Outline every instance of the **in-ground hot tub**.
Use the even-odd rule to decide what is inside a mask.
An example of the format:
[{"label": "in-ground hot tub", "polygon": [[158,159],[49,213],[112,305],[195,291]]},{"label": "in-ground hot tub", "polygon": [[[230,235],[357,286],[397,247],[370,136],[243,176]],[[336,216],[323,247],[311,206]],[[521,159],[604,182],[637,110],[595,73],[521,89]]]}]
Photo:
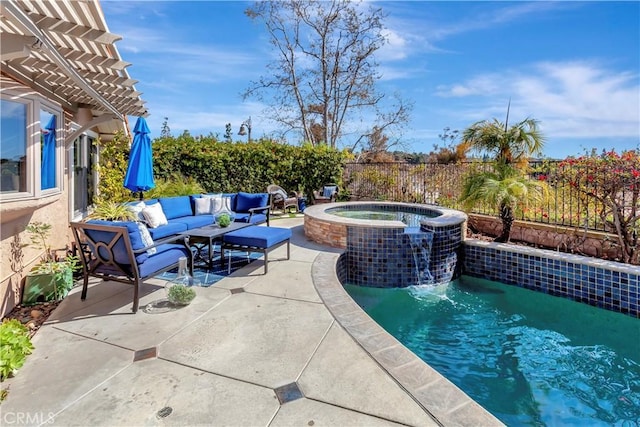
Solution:
[{"label": "in-ground hot tub", "polygon": [[377,287],[400,287],[446,283],[459,274],[459,268],[457,264],[458,252],[464,238],[467,216],[462,212],[431,205],[390,202],[346,202],[309,206],[305,211],[304,232],[311,240],[345,250],[338,263],[338,275],[342,283],[347,283]]}]

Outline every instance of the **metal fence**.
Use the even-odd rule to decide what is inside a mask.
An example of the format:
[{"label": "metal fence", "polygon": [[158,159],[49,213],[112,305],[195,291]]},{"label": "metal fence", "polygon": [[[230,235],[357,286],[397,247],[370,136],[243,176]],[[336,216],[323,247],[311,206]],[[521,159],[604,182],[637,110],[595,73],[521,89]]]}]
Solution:
[{"label": "metal fence", "polygon": [[[461,194],[463,180],[469,173],[482,170],[487,171],[493,169],[493,162],[468,162],[456,164],[423,163],[419,164],[395,163],[347,163],[344,172],[344,185],[352,200],[382,200],[434,204],[461,210],[461,204],[458,200]],[[610,231],[601,217],[601,212],[606,212],[606,207],[592,197],[588,198],[578,192],[575,185],[561,180],[556,174],[559,161],[530,162],[530,178],[546,180],[549,185],[549,198],[533,205],[529,205],[516,212],[518,219],[599,231]],[[488,206],[478,206],[471,212],[492,215],[498,215],[497,211]],[[618,194],[621,200],[631,202],[631,194]]]}]

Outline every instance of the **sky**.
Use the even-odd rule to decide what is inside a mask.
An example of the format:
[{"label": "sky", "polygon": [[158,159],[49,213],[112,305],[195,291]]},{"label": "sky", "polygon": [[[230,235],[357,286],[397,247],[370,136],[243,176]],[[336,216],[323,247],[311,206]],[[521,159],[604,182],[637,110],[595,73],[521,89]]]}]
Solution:
[{"label": "sky", "polygon": [[[381,78],[376,89],[390,97],[395,93],[413,103],[410,121],[400,136],[404,152],[428,152],[444,144],[439,137],[445,128],[462,131],[478,121],[497,119],[504,123],[510,102],[509,124],[531,118],[538,120],[545,142],[543,157],[558,158],[581,155],[588,151],[640,149],[640,2],[576,1],[543,2],[367,1],[367,5],[382,8],[386,16],[383,22],[388,43],[376,53]],[[238,1],[145,1],[141,2],[101,0],[109,31],[124,37],[116,45],[123,59],[133,64],[127,69],[149,111],[148,121],[152,139],[159,136],[165,117],[174,137],[187,129],[191,135],[225,135],[225,124],[231,123],[235,140],[245,140],[237,132],[242,122],[251,117],[253,139],[272,135],[276,126],[265,113],[266,105],[254,99],[243,100],[242,94],[252,82],[267,74],[267,64],[275,58],[264,25],[250,20],[243,12],[253,3]],[[349,140],[339,142],[340,148],[350,146]],[[288,143],[297,144],[299,139],[289,136]]]}]

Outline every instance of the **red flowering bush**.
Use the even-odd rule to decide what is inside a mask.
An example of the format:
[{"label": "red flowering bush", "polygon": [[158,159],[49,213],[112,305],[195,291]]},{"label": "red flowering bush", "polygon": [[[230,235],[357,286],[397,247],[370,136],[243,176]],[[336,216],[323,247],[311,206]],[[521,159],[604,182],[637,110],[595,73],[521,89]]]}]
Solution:
[{"label": "red flowering bush", "polygon": [[640,252],[638,245],[638,235],[640,231],[640,151],[636,150],[625,151],[618,155],[614,150],[597,155],[593,155],[567,158],[558,165],[557,178],[567,183],[585,198],[597,207],[598,214],[608,231],[616,234],[618,243],[623,249],[623,262],[638,264]]}]

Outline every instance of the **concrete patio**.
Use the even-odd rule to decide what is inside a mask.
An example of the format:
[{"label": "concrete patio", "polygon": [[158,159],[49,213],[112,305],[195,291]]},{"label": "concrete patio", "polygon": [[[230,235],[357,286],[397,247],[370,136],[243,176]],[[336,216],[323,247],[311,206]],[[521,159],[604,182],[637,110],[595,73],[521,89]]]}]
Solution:
[{"label": "concrete patio", "polygon": [[[99,425],[118,426],[153,425],[309,426],[444,425],[497,425],[498,421],[439,376],[434,377],[431,368],[402,352],[387,351],[398,347],[393,338],[376,329],[373,340],[358,340],[358,332],[376,327],[368,316],[343,309],[349,305],[347,294],[339,294],[328,268],[337,255],[335,251],[308,241],[303,234],[301,217],[274,220],[272,226],[293,228],[291,260],[285,261],[286,248],[279,248],[270,255],[269,273],[263,276],[262,259],[255,261],[208,288],[197,288],[198,296],[188,307],[155,313],[147,309],[164,297],[163,280],[153,279],[141,287],[140,312],[131,313],[132,289],[126,284],[92,282],[86,301],[81,301],[78,287],[65,299],[33,339],[35,350],[15,377],[6,381],[10,395],[0,406],[2,425]],[[369,347],[373,342],[386,343],[381,351]]]}]

